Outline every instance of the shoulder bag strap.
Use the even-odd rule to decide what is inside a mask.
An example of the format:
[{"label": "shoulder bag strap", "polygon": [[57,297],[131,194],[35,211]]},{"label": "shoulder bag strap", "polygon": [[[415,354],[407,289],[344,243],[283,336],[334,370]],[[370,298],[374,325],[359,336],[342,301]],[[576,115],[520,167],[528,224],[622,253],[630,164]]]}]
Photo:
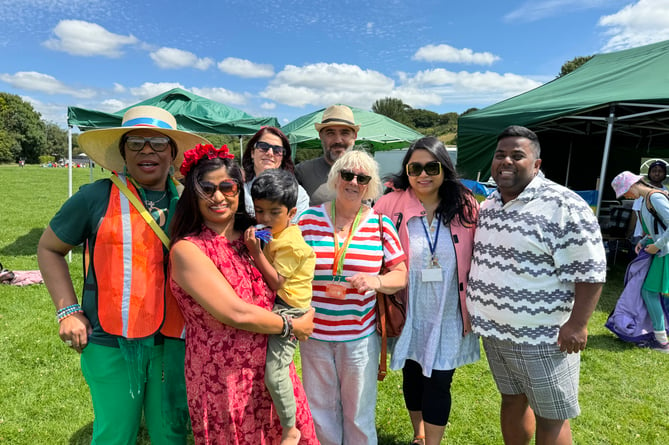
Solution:
[{"label": "shoulder bag strap", "polygon": [[[385,377],[387,372],[387,340],[386,317],[386,312],[385,301],[380,292],[377,292],[378,312],[376,316],[380,318],[381,334],[381,346],[380,361],[378,375],[378,380],[382,381]],[[383,249],[384,240],[383,221],[383,215],[378,214],[379,224],[379,232],[381,241],[382,253],[382,263],[380,272],[383,272],[385,264]]]}]

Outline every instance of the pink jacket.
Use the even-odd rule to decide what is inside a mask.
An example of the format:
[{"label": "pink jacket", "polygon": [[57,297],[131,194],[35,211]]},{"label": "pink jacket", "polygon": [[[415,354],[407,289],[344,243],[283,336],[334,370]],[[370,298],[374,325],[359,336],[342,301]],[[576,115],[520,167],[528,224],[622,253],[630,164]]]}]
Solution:
[{"label": "pink jacket", "polygon": [[[410,187],[405,191],[400,190],[391,192],[381,197],[373,207],[376,211],[387,216],[397,225],[397,221],[400,214],[402,215],[402,221],[398,231],[401,243],[406,254],[407,270],[409,266],[410,246],[407,223],[411,217],[424,215],[425,211],[422,205]],[[471,263],[475,226],[469,227],[462,226],[456,218],[450,224],[452,240],[455,247],[458,276],[458,282],[460,305],[463,321],[463,336],[471,332],[471,324],[466,302],[466,290]]]}]

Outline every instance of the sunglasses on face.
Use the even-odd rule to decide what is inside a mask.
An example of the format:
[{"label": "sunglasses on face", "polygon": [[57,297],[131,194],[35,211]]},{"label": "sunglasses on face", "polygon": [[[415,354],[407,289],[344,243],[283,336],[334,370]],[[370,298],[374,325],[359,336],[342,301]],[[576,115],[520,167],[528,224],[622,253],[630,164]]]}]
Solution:
[{"label": "sunglasses on face", "polygon": [[257,149],[262,151],[263,152],[267,153],[271,149],[274,155],[277,156],[283,156],[285,152],[285,150],[283,146],[277,145],[272,145],[268,143],[260,141],[253,146]]},{"label": "sunglasses on face", "polygon": [[357,178],[357,183],[360,185],[366,185],[371,181],[371,176],[366,175],[362,174],[355,174],[354,172],[347,170],[340,170],[340,178],[347,182],[351,182],[355,178]]},{"label": "sunglasses on face", "polygon": [[438,176],[441,172],[441,164],[437,161],[432,161],[425,164],[421,164],[417,162],[413,162],[406,165],[406,171],[409,176],[420,176],[423,171],[430,176]]},{"label": "sunglasses on face", "polygon": [[125,147],[130,150],[136,152],[141,151],[147,142],[148,142],[152,150],[159,152],[163,152],[169,147],[170,143],[170,138],[162,136],[163,137],[148,137],[132,136],[128,136],[125,142]]},{"label": "sunglasses on face", "polygon": [[238,195],[239,189],[238,182],[230,180],[220,182],[218,185],[207,181],[200,182],[198,183],[203,193],[209,198],[213,197],[217,190],[221,192],[224,196],[231,197]]}]

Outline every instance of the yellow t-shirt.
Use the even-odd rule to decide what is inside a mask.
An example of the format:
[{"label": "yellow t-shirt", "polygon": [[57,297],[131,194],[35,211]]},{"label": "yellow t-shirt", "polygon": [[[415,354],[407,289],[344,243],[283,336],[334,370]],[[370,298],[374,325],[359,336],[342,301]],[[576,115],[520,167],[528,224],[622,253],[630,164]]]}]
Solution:
[{"label": "yellow t-shirt", "polygon": [[312,283],[316,261],[316,257],[312,248],[304,241],[300,229],[295,225],[290,225],[271,240],[263,250],[266,257],[280,275],[286,279],[282,288],[277,291],[278,296],[286,303],[292,307],[303,309],[310,308],[312,294]]}]

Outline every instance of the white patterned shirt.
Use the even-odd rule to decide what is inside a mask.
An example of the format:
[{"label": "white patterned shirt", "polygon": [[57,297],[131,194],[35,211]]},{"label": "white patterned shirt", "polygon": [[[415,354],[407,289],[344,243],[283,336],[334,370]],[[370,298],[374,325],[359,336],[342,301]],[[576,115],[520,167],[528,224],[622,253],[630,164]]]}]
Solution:
[{"label": "white patterned shirt", "polygon": [[498,190],[481,204],[467,294],[467,306],[470,313],[473,329],[479,335],[526,344],[555,344],[560,327],[567,321],[573,308],[575,283],[604,283],[606,275],[606,258],[598,222],[589,205],[574,192],[545,178],[535,177],[518,197],[504,204]]}]

